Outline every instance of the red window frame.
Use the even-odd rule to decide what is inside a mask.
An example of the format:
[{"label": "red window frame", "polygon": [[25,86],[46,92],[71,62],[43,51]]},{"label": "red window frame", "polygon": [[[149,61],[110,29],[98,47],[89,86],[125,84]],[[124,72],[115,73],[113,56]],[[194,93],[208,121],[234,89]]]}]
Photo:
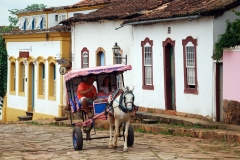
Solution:
[{"label": "red window frame", "polygon": [[[186,37],[188,38],[182,40],[183,49],[184,71],[184,93],[194,94],[198,94],[198,88],[197,71],[197,55],[196,51],[197,52],[196,48],[197,44],[197,39],[195,39],[191,36]],[[187,75],[188,77],[187,73],[186,58],[186,45],[189,43],[187,42],[191,42],[193,44],[194,48],[194,63],[195,67],[194,65],[195,77],[195,87],[193,88],[188,85],[187,80]]]},{"label": "red window frame", "polygon": [[89,51],[85,46],[81,51],[81,68],[83,68],[83,55],[86,51],[88,54],[88,65],[87,69],[89,66]]},{"label": "red window frame", "polygon": [[[154,90],[153,79],[153,52],[152,48],[153,44],[153,40],[150,40],[147,36],[144,41],[141,41],[142,53],[142,89],[150,90]],[[145,78],[145,72],[144,61],[145,55],[144,50],[144,46],[148,43],[149,43],[151,47],[150,49],[151,53],[151,69],[152,81],[151,85],[146,85]]]}]

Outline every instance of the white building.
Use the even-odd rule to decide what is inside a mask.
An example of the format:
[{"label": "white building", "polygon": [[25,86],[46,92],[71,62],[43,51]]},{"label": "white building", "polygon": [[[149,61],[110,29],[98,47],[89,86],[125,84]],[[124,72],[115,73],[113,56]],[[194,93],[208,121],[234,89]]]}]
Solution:
[{"label": "white building", "polygon": [[218,35],[224,32],[227,19],[228,20],[236,19],[236,15],[231,10],[239,11],[239,2],[236,0],[226,1],[211,1],[203,0],[187,2],[179,0],[169,1],[161,3],[158,1],[139,1],[139,3],[127,0],[122,3],[122,1],[116,1],[99,10],[90,13],[74,19],[71,18],[61,23],[72,26],[72,49],[75,54],[75,58],[82,61],[79,63],[74,62],[73,67],[75,68],[105,64],[114,64],[114,59],[112,47],[116,41],[120,45],[122,57],[127,55],[127,63],[132,65],[133,70],[125,75],[125,81],[128,86],[135,86],[134,92],[136,97],[135,104],[141,107],[154,109],[161,113],[171,112],[173,114],[210,119],[216,121],[222,121],[222,63],[217,63],[212,58],[214,51],[214,44],[217,40]]}]

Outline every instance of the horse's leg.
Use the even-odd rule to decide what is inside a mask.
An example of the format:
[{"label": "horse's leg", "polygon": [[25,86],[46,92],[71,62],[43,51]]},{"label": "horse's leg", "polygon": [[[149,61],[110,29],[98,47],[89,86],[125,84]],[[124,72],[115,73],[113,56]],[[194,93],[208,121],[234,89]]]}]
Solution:
[{"label": "horse's leg", "polygon": [[126,152],[128,151],[127,143],[128,135],[128,131],[130,123],[130,120],[129,120],[126,122],[124,134],[125,138],[124,143],[123,151]]},{"label": "horse's leg", "polygon": [[113,140],[113,148],[116,149],[117,149],[117,140],[119,136],[119,124],[120,126],[118,118],[117,121],[115,118],[115,132]]},{"label": "horse's leg", "polygon": [[112,148],[113,148],[112,138],[113,140],[112,136],[113,130],[114,119],[113,115],[109,114],[108,114],[109,128],[110,133],[109,146],[107,147]]}]

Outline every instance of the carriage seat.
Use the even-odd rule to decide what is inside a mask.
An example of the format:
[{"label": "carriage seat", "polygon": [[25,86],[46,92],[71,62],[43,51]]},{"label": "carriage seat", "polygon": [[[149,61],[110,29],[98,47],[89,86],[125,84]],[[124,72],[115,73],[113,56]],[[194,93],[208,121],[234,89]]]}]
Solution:
[{"label": "carriage seat", "polygon": [[[71,99],[70,98],[71,111],[74,113],[80,111],[85,112],[85,109],[81,107],[81,104],[80,104],[78,99],[76,95],[74,98],[75,98],[75,101]],[[90,112],[93,108],[93,105],[89,105],[88,107],[90,108]]]}]

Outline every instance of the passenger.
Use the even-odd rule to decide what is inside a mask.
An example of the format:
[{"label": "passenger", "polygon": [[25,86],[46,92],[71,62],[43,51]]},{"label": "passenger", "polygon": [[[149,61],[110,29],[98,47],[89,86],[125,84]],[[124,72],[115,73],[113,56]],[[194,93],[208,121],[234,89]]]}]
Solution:
[{"label": "passenger", "polygon": [[93,102],[96,98],[96,93],[97,95],[96,88],[93,84],[95,80],[95,76],[93,74],[89,74],[91,75],[88,75],[87,80],[86,82],[81,82],[78,86],[77,92],[77,96],[81,105],[85,110],[89,118],[92,118],[93,116],[93,115],[90,111],[89,105],[93,104]]},{"label": "passenger", "polygon": [[100,91],[107,95],[111,92],[112,92],[112,86],[110,80],[108,76],[106,76],[103,81],[102,85],[100,86],[99,91]]}]

